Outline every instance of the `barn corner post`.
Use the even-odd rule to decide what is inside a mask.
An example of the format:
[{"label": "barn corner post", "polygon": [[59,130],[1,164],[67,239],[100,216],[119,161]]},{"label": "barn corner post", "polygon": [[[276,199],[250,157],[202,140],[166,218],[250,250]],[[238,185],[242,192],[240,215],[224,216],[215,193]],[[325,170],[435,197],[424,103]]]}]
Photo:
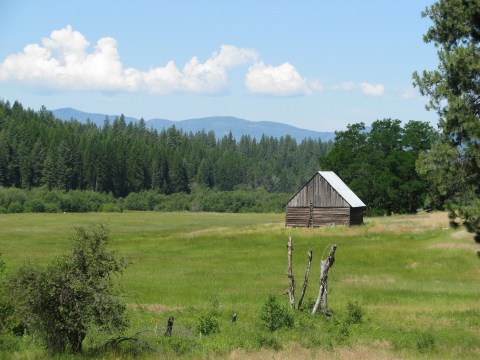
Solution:
[{"label": "barn corner post", "polygon": [[312,310],[312,314],[316,313],[320,306],[320,309],[325,315],[330,316],[327,307],[327,291],[328,271],[333,265],[335,258],[334,256],[337,246],[335,243],[331,247],[329,255],[326,260],[321,260],[320,271],[320,286],[318,296],[315,304]]},{"label": "barn corner post", "polygon": [[290,235],[289,238],[287,246],[288,252],[287,250],[288,260],[288,271],[287,275],[289,280],[289,289],[288,291],[290,306],[291,309],[295,309],[295,299],[294,295],[295,291],[295,285],[293,273],[292,268],[292,253],[293,249],[292,244],[292,238]]}]

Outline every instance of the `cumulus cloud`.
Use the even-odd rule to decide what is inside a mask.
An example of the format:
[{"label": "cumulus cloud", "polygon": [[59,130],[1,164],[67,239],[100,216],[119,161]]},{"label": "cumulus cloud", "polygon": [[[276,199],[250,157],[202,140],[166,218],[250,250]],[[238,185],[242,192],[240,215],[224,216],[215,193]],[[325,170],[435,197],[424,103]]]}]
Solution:
[{"label": "cumulus cloud", "polygon": [[341,91],[351,91],[358,90],[365,95],[370,96],[382,96],[385,91],[384,85],[380,84],[373,84],[365,82],[360,83],[346,82],[345,82],[331,86],[332,90]]},{"label": "cumulus cloud", "polygon": [[[278,96],[307,96],[323,90],[319,82],[302,76],[295,66],[288,62],[275,66],[265,64],[254,49],[241,48],[231,45],[221,45],[220,49],[203,62],[194,56],[180,68],[172,60],[163,65],[144,70],[123,66],[116,39],[112,37],[102,37],[92,46],[85,36],[68,25],[62,29],[53,31],[48,38],[43,38],[40,43],[26,45],[21,52],[9,56],[0,62],[0,82],[15,81],[42,88],[57,90],[89,90],[123,92],[144,92],[158,94],[178,93],[215,94],[224,92],[228,87],[228,70],[244,65],[250,65],[245,78],[245,86],[250,92]],[[332,90],[347,91],[359,91],[368,96],[382,96],[385,90],[382,84],[344,82],[331,87]],[[411,92],[404,92],[404,98],[412,97]]]},{"label": "cumulus cloud", "polygon": [[258,56],[255,50],[251,49],[238,48],[230,45],[222,45],[219,52],[214,52],[211,57],[203,63],[194,57],[180,70],[173,61],[169,61],[166,65],[152,68],[147,71],[143,71],[133,68],[125,68],[121,62],[116,40],[111,37],[104,37],[99,39],[94,47],[93,51],[88,52],[89,42],[81,33],[73,30],[71,26],[67,26],[63,29],[53,31],[49,38],[43,38],[41,44],[31,44],[26,46],[22,52],[7,57],[0,65],[0,81],[14,80],[55,89],[81,89],[109,91],[144,91],[152,93],[190,92],[195,93],[217,93],[225,90],[227,86],[228,70],[257,60]]},{"label": "cumulus cloud", "polygon": [[306,95],[310,95],[315,91],[319,91],[323,89],[317,81],[313,81],[303,78],[293,65],[287,62],[275,67],[275,66],[266,65],[262,62],[258,62],[251,66],[246,76],[245,84],[248,90],[255,93],[260,93],[278,96]]}]

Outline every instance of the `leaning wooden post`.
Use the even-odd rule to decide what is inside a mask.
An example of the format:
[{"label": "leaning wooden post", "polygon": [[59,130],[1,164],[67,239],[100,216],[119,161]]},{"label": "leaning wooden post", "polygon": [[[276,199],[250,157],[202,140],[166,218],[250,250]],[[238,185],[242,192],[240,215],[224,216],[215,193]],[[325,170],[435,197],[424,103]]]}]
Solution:
[{"label": "leaning wooden post", "polygon": [[304,296],[306,291],[309,275],[311,265],[312,257],[312,252],[311,248],[308,252],[308,257],[305,275],[302,292],[300,297],[298,305],[298,309],[300,309],[303,301]]},{"label": "leaning wooden post", "polygon": [[334,255],[336,248],[336,244],[333,244],[330,251],[329,255],[327,259],[321,261],[320,272],[320,287],[317,299],[315,304],[312,310],[312,314],[315,314],[317,312],[319,305],[321,310],[325,315],[329,315],[327,311],[327,290],[328,270],[332,267],[335,260]]},{"label": "leaning wooden post", "polygon": [[288,274],[287,274],[289,281],[289,288],[288,292],[289,296],[290,304],[291,309],[295,309],[295,300],[294,296],[295,290],[295,285],[293,273],[292,268],[292,240],[291,236],[289,236],[289,240],[287,245],[288,251]]},{"label": "leaning wooden post", "polygon": [[167,327],[164,335],[167,336],[171,336],[173,327],[174,319],[173,315],[172,317],[171,315],[168,319],[167,323]]}]

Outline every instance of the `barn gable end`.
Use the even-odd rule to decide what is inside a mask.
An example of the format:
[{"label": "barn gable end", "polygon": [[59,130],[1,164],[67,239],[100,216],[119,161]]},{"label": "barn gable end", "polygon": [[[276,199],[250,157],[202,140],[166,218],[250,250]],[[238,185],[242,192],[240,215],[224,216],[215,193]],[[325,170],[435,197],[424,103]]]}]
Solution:
[{"label": "barn gable end", "polygon": [[319,226],[330,224],[341,225],[351,225],[363,223],[363,212],[366,206],[348,187],[334,172],[319,171],[290,199],[286,205],[286,226],[302,227]]}]

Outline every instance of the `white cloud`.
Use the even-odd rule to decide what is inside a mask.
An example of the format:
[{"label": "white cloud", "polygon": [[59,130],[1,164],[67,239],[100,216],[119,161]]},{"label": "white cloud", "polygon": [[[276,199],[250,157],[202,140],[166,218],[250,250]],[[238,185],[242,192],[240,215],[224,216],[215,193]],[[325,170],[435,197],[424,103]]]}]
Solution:
[{"label": "white cloud", "polygon": [[360,83],[348,82],[345,82],[332,86],[331,89],[337,91],[351,91],[358,90],[365,95],[370,96],[382,96],[385,91],[384,85],[380,84],[373,84],[365,82]]},{"label": "white cloud", "polygon": [[287,62],[276,67],[264,64],[262,61],[251,66],[246,76],[245,85],[250,92],[261,93],[278,96],[306,95],[310,95],[315,91],[319,91],[323,89],[317,81],[311,81],[303,78],[293,65]]},{"label": "white cloud", "polygon": [[362,93],[369,96],[382,96],[384,93],[384,85],[380,84],[360,83],[360,88]]},{"label": "white cloud", "polygon": [[42,44],[29,44],[20,53],[8,56],[0,65],[0,81],[13,80],[56,89],[124,91],[143,91],[154,93],[188,92],[197,93],[217,93],[226,89],[228,77],[227,70],[241,65],[250,63],[257,60],[258,56],[255,50],[239,48],[229,45],[222,45],[219,52],[213,53],[211,57],[202,63],[195,57],[185,64],[181,71],[172,60],[165,65],[144,71],[133,68],[124,68],[121,62],[116,40],[111,37],[99,38],[92,52],[88,52],[89,43],[81,33],[73,30],[70,25],[63,29],[53,31],[49,38],[42,39]]},{"label": "white cloud", "polygon": [[409,100],[414,99],[420,96],[419,92],[415,89],[415,88],[411,87],[410,88],[404,89],[402,93],[402,98]]}]

